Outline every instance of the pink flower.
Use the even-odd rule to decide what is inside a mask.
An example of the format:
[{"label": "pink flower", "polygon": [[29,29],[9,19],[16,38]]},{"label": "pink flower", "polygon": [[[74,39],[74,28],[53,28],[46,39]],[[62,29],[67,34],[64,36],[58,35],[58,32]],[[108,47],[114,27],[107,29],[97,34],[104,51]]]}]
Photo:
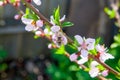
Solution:
[{"label": "pink flower", "polygon": [[57,26],[55,25],[51,27],[51,31],[55,33],[60,31],[60,26]]},{"label": "pink flower", "polygon": [[43,27],[43,21],[41,20],[37,20],[36,22],[36,26],[41,27]]},{"label": "pink flower", "polygon": [[39,29],[34,27],[36,26],[29,24],[27,26],[26,24],[25,30],[27,31],[31,31]]},{"label": "pink flower", "polygon": [[23,15],[21,19],[21,21],[25,24],[31,24],[33,20],[32,19],[28,19],[24,17],[26,15]]},{"label": "pink flower", "polygon": [[92,61],[90,65],[90,68],[89,73],[92,78],[96,77],[97,76],[98,76],[100,71],[99,70],[97,67],[97,65],[99,65],[96,61]]},{"label": "pink flower", "polygon": [[74,52],[73,54],[71,54],[69,58],[70,58],[70,61],[76,61],[78,57]]},{"label": "pink flower", "polygon": [[90,76],[93,78],[99,75],[99,69],[95,67],[93,68],[91,68],[89,72]]},{"label": "pink flower", "polygon": [[26,15],[23,15],[21,19],[24,24],[26,24],[25,30],[28,31],[35,31],[39,29],[41,27],[43,27],[43,21],[41,20],[33,21],[32,19],[28,19],[24,17]]},{"label": "pink flower", "polygon": [[45,28],[44,31],[45,34],[48,35],[53,35],[53,32],[48,29],[49,28]]},{"label": "pink flower", "polygon": [[61,44],[66,45],[67,43],[67,39],[63,34],[62,32],[58,32],[52,35],[52,41],[57,45],[55,46],[60,47],[60,45],[63,45]]},{"label": "pink flower", "polygon": [[94,49],[94,47],[95,39],[90,38],[86,39],[81,37],[82,36],[76,35],[75,38],[79,44],[80,46],[78,48],[79,51],[81,51],[81,57],[88,57],[88,50],[90,50]]},{"label": "pink flower", "polygon": [[99,58],[101,62],[104,62],[109,59],[114,59],[114,56],[110,55],[112,54],[107,53],[106,47],[105,49],[104,46],[102,46],[98,44],[96,47],[96,50],[99,52],[100,56]]},{"label": "pink flower", "polygon": [[101,71],[103,72],[101,73],[103,77],[104,75],[106,77],[107,76],[109,71],[108,70],[104,70],[105,71]]}]

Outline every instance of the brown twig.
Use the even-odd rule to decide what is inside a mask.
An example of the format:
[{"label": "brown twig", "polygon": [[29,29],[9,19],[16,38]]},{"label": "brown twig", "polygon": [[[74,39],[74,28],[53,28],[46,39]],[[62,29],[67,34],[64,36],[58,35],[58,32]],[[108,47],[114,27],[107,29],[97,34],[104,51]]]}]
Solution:
[{"label": "brown twig", "polygon": [[94,56],[89,54],[89,57],[93,58],[93,59],[102,65],[112,73],[116,75],[120,75],[120,73],[115,70],[106,64],[102,62],[97,58]]}]

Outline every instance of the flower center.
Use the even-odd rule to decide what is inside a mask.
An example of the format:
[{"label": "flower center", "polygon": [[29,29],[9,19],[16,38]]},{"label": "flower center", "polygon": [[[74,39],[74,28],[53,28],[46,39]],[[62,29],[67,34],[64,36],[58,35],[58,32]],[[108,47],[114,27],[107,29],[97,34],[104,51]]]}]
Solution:
[{"label": "flower center", "polygon": [[84,41],[81,46],[82,49],[87,49],[87,45]]}]

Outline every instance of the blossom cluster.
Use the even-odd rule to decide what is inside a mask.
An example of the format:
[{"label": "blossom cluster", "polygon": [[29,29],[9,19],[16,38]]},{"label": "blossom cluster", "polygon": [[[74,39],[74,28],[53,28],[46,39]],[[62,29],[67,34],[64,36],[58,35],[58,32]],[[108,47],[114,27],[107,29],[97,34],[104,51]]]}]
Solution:
[{"label": "blossom cluster", "polygon": [[[77,42],[77,45],[76,45],[78,52],[75,52],[69,56],[70,61],[77,61],[77,64],[85,64],[87,62],[91,62],[90,63],[89,70],[90,71],[88,71],[91,77],[93,78],[100,75],[105,76],[107,76],[109,72],[109,70],[105,68],[104,69],[100,69],[99,66],[103,66],[102,65],[95,61],[94,62],[94,58],[92,62],[88,61],[90,60],[89,54],[91,54],[96,58],[98,58],[103,64],[106,60],[110,59],[114,59],[114,58],[111,54],[107,53],[107,47],[106,49],[103,45],[97,44],[96,45],[96,40],[92,38],[87,38],[87,40],[84,36],[83,38],[79,35],[75,35],[74,37]],[[52,43],[48,45],[48,48],[52,49],[54,44],[57,48],[60,48],[61,45],[66,45],[68,44],[68,40],[64,33],[63,34],[62,28],[60,24],[65,20],[65,14],[61,19],[59,18],[57,20],[56,16],[57,15],[60,13],[58,13],[59,7],[56,11],[55,15],[50,16],[50,21],[49,21],[51,25],[48,27],[43,20],[39,18],[36,20],[30,19],[25,17],[26,14],[22,16],[22,18],[21,19],[24,24],[26,24],[25,30],[28,31],[36,32],[35,33],[35,35],[43,37],[44,36],[46,36],[50,38],[51,41],[52,39]],[[35,1],[36,4],[39,3],[38,5],[41,4],[40,0],[35,0],[38,2],[36,3]],[[57,16],[57,17],[61,17],[59,16]],[[78,53],[79,51],[79,55]]]},{"label": "blossom cluster", "polygon": [[[85,39],[84,37],[82,38],[81,36],[77,35],[76,34],[75,38],[77,41],[79,45],[78,46],[78,51],[82,54],[79,55],[76,53],[71,54],[70,56],[70,60],[73,61],[77,61],[78,65],[79,64],[83,64],[87,62],[88,62],[89,58],[89,54],[92,53],[90,51],[94,50],[96,54],[93,53],[95,57],[99,59],[100,61],[104,63],[106,60],[110,59],[114,59],[114,58],[111,54],[107,53],[107,47],[106,49],[103,45],[97,44],[95,44],[95,39],[91,38]],[[99,75],[100,75],[100,72],[103,76],[107,76],[107,75],[109,71],[105,69],[102,70],[102,71],[96,66],[101,65],[95,61],[92,61],[90,67],[89,73],[91,77],[95,77]],[[80,58],[81,59],[77,60],[78,58],[79,56]],[[107,72],[106,73],[106,74],[103,73]]]},{"label": "blossom cluster", "polygon": [[[96,42],[96,40],[92,38],[88,38],[82,37],[79,35],[75,35],[74,38],[73,42],[70,44],[69,44],[69,40],[65,33],[63,32],[62,28],[66,26],[70,26],[74,25],[70,22],[64,22],[66,17],[65,18],[65,14],[61,19],[60,17],[59,6],[54,12],[54,14],[50,16],[50,20],[48,21],[46,21],[41,17],[37,15],[31,10],[27,8],[26,7],[26,12],[23,16],[22,14],[21,20],[26,26],[25,25],[25,30],[29,32],[34,32],[37,37],[44,37],[50,40],[51,42],[48,46],[49,49],[55,48],[59,49],[62,47],[60,46],[72,45],[72,46],[74,45],[77,50],[71,54],[70,54],[69,58],[71,62],[75,62],[80,65],[82,65],[86,63],[87,61],[90,65],[89,66],[88,72],[92,78],[96,77],[100,75],[105,76],[107,76],[109,72],[109,69],[106,68],[102,65],[96,61],[91,57],[89,56],[91,55],[102,63],[106,63],[104,62],[109,59],[114,59],[114,58],[111,54],[107,52],[107,48],[104,47],[104,45],[102,45]],[[20,2],[20,0],[14,0],[14,2],[11,2],[11,0],[3,0],[5,1],[0,1],[0,6],[1,6],[7,3],[17,4],[17,6]],[[37,5],[41,5],[41,0],[25,0],[29,3],[33,2],[32,1]],[[34,10],[39,13],[39,12],[40,11],[35,8]],[[61,51],[66,52],[66,50],[64,49]],[[17,19],[17,16],[16,17]]]},{"label": "blossom cluster", "polygon": [[[66,43],[68,42],[66,37],[63,33],[61,29],[60,25],[56,24],[55,19],[56,18],[52,15],[51,17],[50,15],[50,24],[52,25],[51,28],[47,27],[45,27],[44,22],[44,21],[39,18],[36,20],[31,19],[24,17],[27,15],[25,14],[24,14],[21,19],[24,24],[26,25],[25,30],[27,31],[31,31],[36,32],[34,33],[38,36],[44,36],[42,35],[47,36],[49,36],[52,40],[53,43],[58,47],[59,47],[63,44],[64,45],[68,44]],[[32,0],[38,5],[40,5],[41,4],[40,0]],[[63,22],[65,19],[65,14],[59,21],[59,22]]]}]

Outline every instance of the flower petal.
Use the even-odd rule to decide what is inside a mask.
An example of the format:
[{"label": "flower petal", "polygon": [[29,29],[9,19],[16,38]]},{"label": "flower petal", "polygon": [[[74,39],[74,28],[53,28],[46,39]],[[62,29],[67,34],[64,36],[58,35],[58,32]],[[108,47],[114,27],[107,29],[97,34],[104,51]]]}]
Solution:
[{"label": "flower petal", "polygon": [[72,54],[71,54],[69,58],[70,58],[70,61],[74,61],[77,60],[78,56],[74,53]]},{"label": "flower petal", "polygon": [[77,40],[79,44],[82,44],[83,42],[83,40],[81,36],[77,35],[75,35],[75,39]]},{"label": "flower petal", "polygon": [[86,58],[82,58],[76,62],[79,64],[83,64],[88,61],[88,60],[87,56]]},{"label": "flower petal", "polygon": [[21,19],[24,24],[32,24],[30,23],[34,20],[31,19],[28,19],[24,17],[24,14]]},{"label": "flower petal", "polygon": [[90,65],[91,68],[93,68],[97,66],[98,65],[100,64],[96,61],[92,61]]},{"label": "flower petal", "polygon": [[81,49],[81,47],[76,48],[78,49],[79,52]]},{"label": "flower petal", "polygon": [[99,72],[99,69],[95,67],[96,68],[91,68],[89,72],[90,76],[93,78],[97,76],[98,76]]},{"label": "flower petal", "polygon": [[40,31],[36,31],[35,34],[39,36],[40,35],[43,33]]},{"label": "flower petal", "polygon": [[26,32],[27,31],[33,31],[34,30],[34,26],[33,26],[29,24],[25,27]]},{"label": "flower petal", "polygon": [[66,45],[68,41],[67,40],[67,39],[63,34],[62,38],[63,36],[62,42],[65,46]]},{"label": "flower petal", "polygon": [[88,57],[88,51],[84,49],[81,50],[81,55],[79,55],[83,58]]},{"label": "flower petal", "polygon": [[66,17],[66,15],[64,15],[60,20],[60,22],[64,21]]},{"label": "flower petal", "polygon": [[36,26],[41,27],[43,27],[43,21],[41,20],[37,20],[36,22]]},{"label": "flower petal", "polygon": [[95,43],[95,39],[91,38],[87,38],[89,39],[86,39],[85,43],[86,41],[86,44],[92,43]]},{"label": "flower petal", "polygon": [[107,70],[103,70],[105,71],[102,71],[101,75],[102,73],[102,76],[106,77],[107,76],[109,71]]},{"label": "flower petal", "polygon": [[110,54],[106,53],[102,53],[102,55],[101,53],[99,58],[101,62],[104,62],[109,59],[114,59],[114,57]]},{"label": "flower petal", "polygon": [[101,47],[99,43],[97,46],[96,44],[96,50],[102,52],[100,51],[104,52],[103,51]]},{"label": "flower petal", "polygon": [[50,23],[53,25],[55,25],[54,21],[54,17],[52,16],[50,16]]},{"label": "flower petal", "polygon": [[89,50],[93,50],[94,48],[94,43],[90,43],[92,44],[88,44],[87,49]]},{"label": "flower petal", "polygon": [[40,4],[41,6],[41,0],[33,0],[34,3],[39,6]]},{"label": "flower petal", "polygon": [[52,26],[51,29],[52,33],[53,31],[54,33],[59,31],[60,30],[60,26]]}]

